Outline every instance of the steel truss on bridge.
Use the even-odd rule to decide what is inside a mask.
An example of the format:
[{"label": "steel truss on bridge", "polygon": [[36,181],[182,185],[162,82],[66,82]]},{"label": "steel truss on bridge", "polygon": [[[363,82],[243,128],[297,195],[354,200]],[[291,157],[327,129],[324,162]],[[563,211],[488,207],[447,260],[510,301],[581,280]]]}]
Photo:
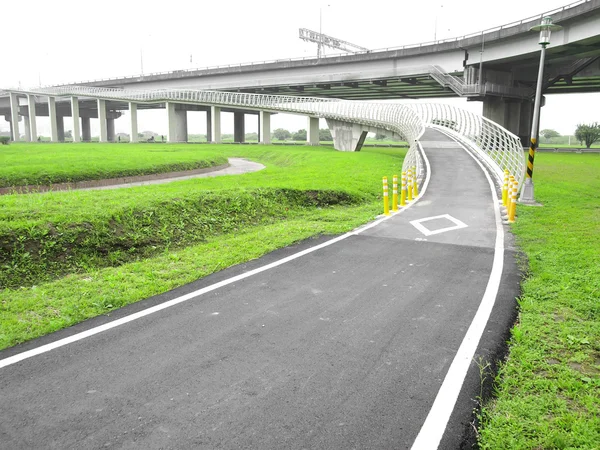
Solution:
[{"label": "steel truss on bridge", "polygon": [[78,86],[61,86],[57,87],[29,90],[12,90],[0,91],[0,95],[13,94],[68,98],[110,100],[140,104],[151,104],[174,103],[223,107],[235,109],[298,114],[361,125],[368,129],[376,129],[390,131],[401,136],[409,143],[410,147],[403,164],[403,171],[416,165],[418,173],[422,174],[424,170],[417,144],[426,127],[437,128],[452,136],[485,163],[492,173],[498,184],[502,184],[504,170],[508,170],[521,185],[525,171],[525,162],[522,145],[518,137],[494,122],[479,115],[449,105],[432,103],[414,104],[382,103],[310,97],[286,96],[185,89],[133,90]]}]

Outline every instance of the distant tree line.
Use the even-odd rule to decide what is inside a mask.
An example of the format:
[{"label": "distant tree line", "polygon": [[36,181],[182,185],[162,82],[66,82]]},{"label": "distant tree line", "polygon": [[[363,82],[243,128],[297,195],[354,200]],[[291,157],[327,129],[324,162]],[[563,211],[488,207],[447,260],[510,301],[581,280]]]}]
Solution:
[{"label": "distant tree line", "polygon": [[580,146],[584,146],[589,149],[596,142],[600,141],[600,125],[597,122],[589,124],[578,124],[573,136],[564,136],[555,130],[551,129],[545,129],[540,131],[539,134],[540,143],[559,145],[567,145],[571,143],[571,137],[574,142],[579,142]]}]

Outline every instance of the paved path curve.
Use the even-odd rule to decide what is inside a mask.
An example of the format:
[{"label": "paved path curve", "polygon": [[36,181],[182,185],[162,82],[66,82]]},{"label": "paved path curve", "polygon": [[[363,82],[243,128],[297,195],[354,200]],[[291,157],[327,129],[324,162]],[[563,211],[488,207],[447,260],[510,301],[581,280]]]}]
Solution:
[{"label": "paved path curve", "polygon": [[213,177],[227,175],[235,175],[254,172],[264,169],[264,165],[241,158],[229,158],[227,165],[175,172],[123,177],[99,180],[91,180],[69,183],[60,183],[44,186],[33,185],[25,186],[0,188],[0,195],[20,193],[77,190],[105,190],[157,184],[163,184],[175,181],[186,180],[196,178]]},{"label": "paved path curve", "polygon": [[[258,260],[228,269],[176,290],[26,344],[0,353],[0,449],[94,449],[98,448],[189,449],[244,448],[279,449],[329,448],[334,449],[436,448],[435,440],[416,446],[415,441],[440,396],[473,321],[482,307],[492,268],[498,262],[497,231],[505,232],[495,219],[492,191],[482,170],[468,153],[439,132],[430,131],[423,137],[432,175],[426,192],[417,204],[393,217],[332,240],[314,239],[272,253]],[[503,344],[514,314],[519,282],[512,252],[501,248],[500,261],[505,263],[498,295],[492,298],[491,319],[483,321],[482,338],[473,342],[477,357],[492,358]],[[432,433],[441,437],[440,448],[459,449],[471,420],[471,413],[480,390],[477,364],[468,359],[454,400],[441,402],[451,413],[447,423],[434,416]]]}]

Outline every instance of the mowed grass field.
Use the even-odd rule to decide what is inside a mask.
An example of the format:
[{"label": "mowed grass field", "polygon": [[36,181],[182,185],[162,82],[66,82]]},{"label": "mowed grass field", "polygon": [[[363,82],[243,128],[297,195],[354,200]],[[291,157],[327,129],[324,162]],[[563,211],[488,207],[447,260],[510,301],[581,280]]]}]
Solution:
[{"label": "mowed grass field", "polygon": [[482,415],[483,425],[480,431],[480,447],[484,449],[600,449],[600,154],[567,154],[537,153],[534,174],[536,200],[542,203],[543,207],[517,206],[517,222],[511,228],[525,257],[522,263],[526,275],[522,285],[519,320],[512,331],[509,356],[498,377],[497,398],[485,407]]},{"label": "mowed grass field", "polygon": [[[381,210],[381,176],[398,173],[406,150],[377,148],[355,153],[337,152],[330,148],[222,145],[164,145],[165,153],[192,150],[197,161],[213,161],[218,157],[244,157],[268,166],[257,174],[190,180],[161,185],[107,191],[67,192],[0,196],[0,348],[5,348],[124,306],[312,236],[343,233],[374,218]],[[518,206],[518,220],[512,227],[523,254],[524,281],[519,321],[513,330],[509,357],[497,379],[497,396],[482,410],[479,446],[486,449],[598,448],[600,437],[600,328],[598,324],[600,299],[600,155],[539,153],[535,161],[536,198],[545,205],[540,208]],[[103,144],[101,150],[112,149],[127,160],[129,144]],[[48,152],[61,153],[63,145],[48,145]],[[7,163],[0,152],[0,178]],[[25,149],[27,144],[11,145],[11,151]],[[20,170],[33,180],[23,164]]]},{"label": "mowed grass field", "polygon": [[[256,258],[270,251],[316,235],[342,233],[371,220],[381,211],[381,176],[399,173],[406,149],[370,149],[360,153],[340,152],[324,147],[286,147],[272,146],[144,144],[104,144],[97,147],[102,155],[111,150],[127,165],[134,165],[141,151],[175,155],[179,152],[194,152],[190,162],[200,164],[220,158],[243,157],[264,164],[266,169],[250,174],[188,180],[159,185],[114,190],[55,192],[0,196],[0,348],[5,348],[68,326],[184,284],[229,266]],[[11,144],[11,152],[27,153],[34,168],[29,175],[24,163],[18,169],[25,179],[34,179],[39,163],[27,148],[34,147],[42,159],[55,161],[57,167],[68,152],[82,150],[79,170],[84,173],[101,165],[101,158],[91,155],[94,147],[85,145],[44,145]],[[15,170],[0,152],[0,176]]]},{"label": "mowed grass field", "polygon": [[217,150],[204,149],[200,159],[195,145],[171,146],[156,144],[108,144],[90,143],[68,144],[42,143],[31,145],[17,143],[1,147],[0,152],[0,187],[31,185],[43,185],[55,183],[110,178],[197,169],[227,163],[226,158]]}]

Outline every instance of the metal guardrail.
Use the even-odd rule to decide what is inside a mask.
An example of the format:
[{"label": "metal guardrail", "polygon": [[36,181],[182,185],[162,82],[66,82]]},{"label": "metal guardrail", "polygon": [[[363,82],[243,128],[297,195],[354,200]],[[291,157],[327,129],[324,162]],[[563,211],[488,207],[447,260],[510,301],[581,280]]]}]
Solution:
[{"label": "metal guardrail", "polygon": [[288,96],[184,89],[136,90],[75,86],[65,86],[30,90],[6,90],[10,92],[47,96],[107,99],[138,103],[161,103],[168,102],[194,104],[292,113],[353,123],[397,133],[409,143],[409,148],[403,164],[403,170],[416,165],[418,174],[422,172],[420,157],[416,143],[428,126],[441,128],[468,147],[485,162],[501,184],[505,168],[521,183],[524,177],[525,165],[521,143],[518,137],[495,123],[476,114],[444,104],[400,104],[342,100],[326,98]]},{"label": "metal guardrail", "polygon": [[476,154],[488,167],[495,176],[496,180],[501,186],[504,170],[508,170],[521,185],[525,174],[525,163],[522,144],[518,137],[494,122],[481,116],[462,109],[443,104],[412,104],[411,106],[419,115],[426,126],[440,128],[455,138]]}]

